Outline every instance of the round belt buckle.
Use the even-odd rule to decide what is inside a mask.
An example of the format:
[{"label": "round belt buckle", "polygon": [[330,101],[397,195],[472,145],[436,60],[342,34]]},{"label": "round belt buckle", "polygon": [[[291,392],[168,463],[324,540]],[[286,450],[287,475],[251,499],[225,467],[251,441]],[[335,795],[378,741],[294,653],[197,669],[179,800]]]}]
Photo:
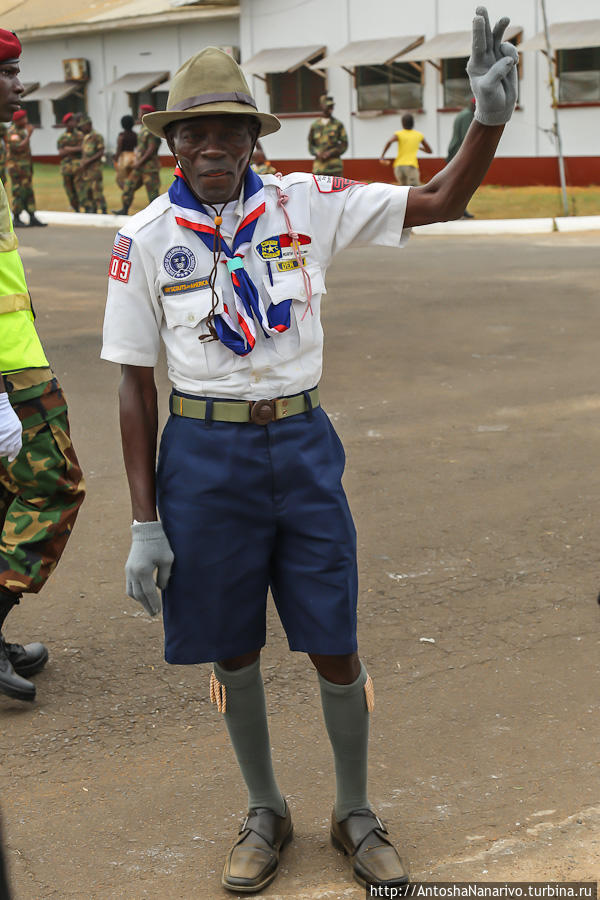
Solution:
[{"label": "round belt buckle", "polygon": [[261,425],[266,425],[274,420],[274,401],[268,400],[260,400],[253,403],[250,414],[250,419],[254,424]]}]

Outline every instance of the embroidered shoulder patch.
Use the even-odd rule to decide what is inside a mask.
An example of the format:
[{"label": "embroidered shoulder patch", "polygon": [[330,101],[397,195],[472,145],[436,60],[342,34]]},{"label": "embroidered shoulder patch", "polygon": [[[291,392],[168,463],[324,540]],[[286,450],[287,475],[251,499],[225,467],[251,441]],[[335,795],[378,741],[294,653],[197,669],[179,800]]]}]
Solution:
[{"label": "embroidered shoulder patch", "polygon": [[109,266],[109,276],[115,280],[127,283],[130,275],[132,264],[130,260],[124,259],[118,256],[113,253]]},{"label": "embroidered shoulder patch", "polygon": [[118,232],[113,245],[112,255],[125,260],[129,259],[132,242],[132,238],[126,236]]},{"label": "embroidered shoulder patch", "polygon": [[356,181],[339,176],[313,175],[314,180],[317,188],[321,193],[335,193],[343,191],[354,185],[365,185],[365,182]]}]

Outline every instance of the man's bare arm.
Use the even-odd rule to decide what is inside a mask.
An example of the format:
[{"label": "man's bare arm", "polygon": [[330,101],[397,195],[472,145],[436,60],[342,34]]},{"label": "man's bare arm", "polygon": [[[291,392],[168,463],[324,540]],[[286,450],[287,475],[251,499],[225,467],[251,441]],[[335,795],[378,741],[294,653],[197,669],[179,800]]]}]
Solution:
[{"label": "man's bare arm", "polygon": [[140,522],[156,521],[157,517],[155,498],[155,474],[158,419],[157,394],[154,378],[154,368],[125,365],[122,368],[122,379],[119,387],[120,421],[123,454],[130,491],[133,518]]},{"label": "man's bare arm", "polygon": [[471,198],[483,179],[493,159],[498,144],[504,129],[504,125],[494,126],[485,126],[473,120],[462,147],[452,161],[425,186],[409,189],[405,222],[406,227],[461,218]]},{"label": "man's bare arm", "polygon": [[478,7],[473,22],[473,45],[467,68],[472,91],[476,100],[475,117],[460,150],[449,165],[425,186],[409,189],[405,222],[407,227],[459,218],[488,170],[506,124],[511,116],[517,97],[517,72],[518,52],[513,45],[502,40],[509,18],[501,17],[492,31],[487,11],[484,7]]}]

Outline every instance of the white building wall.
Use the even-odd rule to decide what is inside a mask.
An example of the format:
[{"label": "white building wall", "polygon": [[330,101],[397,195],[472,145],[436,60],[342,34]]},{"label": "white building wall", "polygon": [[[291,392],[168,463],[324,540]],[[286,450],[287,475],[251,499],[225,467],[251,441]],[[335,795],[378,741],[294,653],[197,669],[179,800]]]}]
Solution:
[{"label": "white building wall", "polygon": [[[422,0],[411,4],[393,0],[310,0],[241,0],[240,42],[243,62],[262,49],[323,43],[331,54],[351,41],[398,35],[423,34],[427,40],[438,33],[470,29],[476,0]],[[555,149],[544,129],[551,129],[553,120],[550,99],[546,58],[539,52],[526,52],[523,56],[523,75],[520,88],[520,105],[502,139],[498,155],[513,157],[554,156]],[[386,141],[400,125],[395,114],[366,119],[352,114],[356,109],[356,96],[350,75],[339,67],[328,72],[327,89],[336,99],[335,115],[346,124],[350,143],[347,158],[377,158]],[[438,70],[426,63],[423,114],[416,115],[416,127],[425,134],[436,156],[445,156],[452,130],[454,113],[437,112],[442,105],[442,88]],[[575,156],[595,156],[599,154],[600,108],[560,109],[565,154]],[[282,130],[264,141],[267,155],[275,159],[309,158],[306,143],[310,118],[284,118]],[[492,21],[507,14],[512,23],[523,27],[523,41],[543,29],[538,0],[503,0],[488,6]],[[597,0],[547,0],[549,22],[597,18],[600,14]],[[269,110],[269,102],[263,81],[254,77],[251,85],[261,108]]]},{"label": "white building wall", "polygon": [[[223,19],[213,21],[189,22],[173,25],[133,29],[113,30],[100,34],[83,35],[25,42],[20,75],[25,82],[38,81],[41,85],[64,79],[62,60],[69,58],[89,59],[91,78],[87,86],[88,110],[95,128],[105,136],[108,150],[113,150],[120,127],[120,118],[130,112],[127,95],[123,92],[103,91],[104,85],[127,73],[139,71],[169,71],[172,76],[185,60],[207,45],[239,46],[239,22],[235,19]],[[33,155],[56,155],[56,142],[62,130],[55,127],[52,102],[40,101],[41,127],[36,129],[32,141]],[[162,153],[168,152],[165,144]]]}]

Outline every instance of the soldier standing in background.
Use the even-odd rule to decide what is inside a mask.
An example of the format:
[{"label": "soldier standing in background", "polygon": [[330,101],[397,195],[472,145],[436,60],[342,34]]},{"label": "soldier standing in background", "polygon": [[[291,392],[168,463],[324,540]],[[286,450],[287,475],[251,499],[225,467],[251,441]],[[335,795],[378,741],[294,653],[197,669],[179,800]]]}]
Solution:
[{"label": "soldier standing in background", "polygon": [[[148,128],[142,124],[135,152],[136,156],[132,171],[124,180],[122,198],[122,209],[112,211],[120,215],[127,215],[135,193],[143,184],[146,188],[149,203],[156,199],[160,191],[160,165],[158,154],[161,144],[161,140],[150,132]],[[139,122],[144,114],[155,112],[155,108],[149,104],[142,104],[139,109]]]},{"label": "soldier standing in background", "polygon": [[106,201],[103,191],[103,181],[102,160],[105,150],[104,138],[93,129],[90,117],[84,114],[80,119],[78,128],[83,135],[82,148],[82,154],[77,179],[79,194],[79,204],[83,205],[85,213],[107,212]]},{"label": "soldier standing in background", "polygon": [[260,141],[257,141],[251,161],[251,168],[259,175],[277,174],[274,166],[267,160],[266,155]]},{"label": "soldier standing in background", "polygon": [[80,167],[83,135],[76,129],[74,114],[69,112],[63,117],[62,122],[66,129],[58,139],[57,145],[64,188],[71,206],[75,212],[79,212],[79,201],[77,181],[77,177]]},{"label": "soldier standing in background", "polygon": [[319,101],[323,116],[313,122],[309,133],[308,144],[310,154],[315,157],[312,170],[313,174],[328,175],[343,175],[343,163],[341,156],[348,148],[348,140],[346,130],[342,122],[333,117],[334,101],[332,97],[324,93]]},{"label": "soldier standing in background", "polygon": [[47,224],[38,220],[35,215],[35,199],[32,185],[33,169],[30,140],[34,127],[28,122],[26,110],[20,109],[14,112],[11,125],[8,130],[6,138],[7,156],[8,163],[7,168],[10,176],[13,204],[14,227],[22,227],[26,224],[19,218],[24,210],[28,212],[30,217],[29,225],[42,227]]},{"label": "soldier standing in background", "polygon": [[5,185],[7,180],[6,165],[6,143],[5,145],[6,127],[2,122],[0,125],[0,179],[3,185]]}]

